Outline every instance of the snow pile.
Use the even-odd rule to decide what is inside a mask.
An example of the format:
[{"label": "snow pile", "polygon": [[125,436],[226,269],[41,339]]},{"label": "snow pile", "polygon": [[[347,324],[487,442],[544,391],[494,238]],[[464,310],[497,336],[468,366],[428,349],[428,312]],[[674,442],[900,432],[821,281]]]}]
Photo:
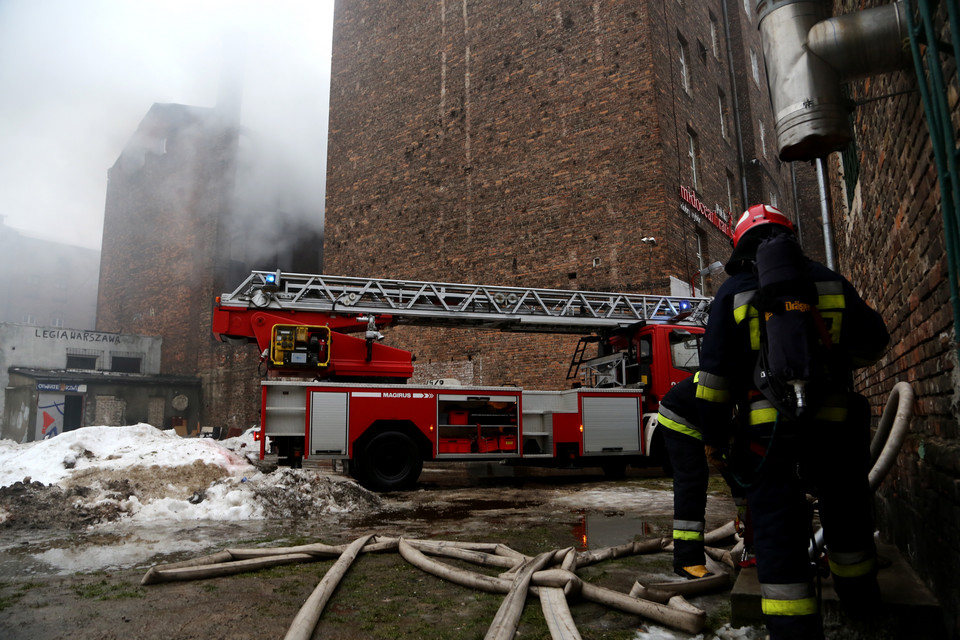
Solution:
[{"label": "snow pile", "polygon": [[220,442],[201,438],[181,438],[173,431],[161,431],[147,424],[122,427],[86,427],[46,440],[23,444],[0,439],[0,527],[32,528],[78,528],[122,518],[139,522],[234,521],[295,517],[308,518],[379,507],[380,499],[352,482],[310,471],[288,470],[271,474],[260,473],[243,454],[257,450],[250,434]]}]

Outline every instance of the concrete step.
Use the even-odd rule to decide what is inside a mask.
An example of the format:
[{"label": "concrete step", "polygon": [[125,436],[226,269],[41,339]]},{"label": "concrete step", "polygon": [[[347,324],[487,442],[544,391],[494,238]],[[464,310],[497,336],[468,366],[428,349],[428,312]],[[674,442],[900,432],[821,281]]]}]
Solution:
[{"label": "concrete step", "polygon": [[[848,618],[843,612],[829,576],[821,581],[821,608],[828,637],[849,638],[870,638],[874,640],[907,638],[918,640],[939,640],[946,637],[942,610],[937,600],[893,545],[879,545],[878,552],[881,563],[878,579],[883,601],[882,611],[878,611],[874,619],[867,621],[855,621]],[[730,595],[732,623],[736,626],[763,624],[760,606],[760,587],[755,567],[741,569]]]}]

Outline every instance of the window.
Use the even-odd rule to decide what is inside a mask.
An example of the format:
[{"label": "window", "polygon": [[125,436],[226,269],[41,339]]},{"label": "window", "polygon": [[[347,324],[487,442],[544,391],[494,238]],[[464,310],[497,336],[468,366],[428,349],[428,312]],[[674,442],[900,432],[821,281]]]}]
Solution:
[{"label": "window", "polygon": [[111,366],[110,370],[113,372],[126,373],[141,373],[142,356],[138,355],[134,356],[126,355],[117,355],[113,354],[111,358]]},{"label": "window", "polygon": [[91,355],[75,355],[67,354],[66,369],[93,370],[97,370],[97,356]]},{"label": "window", "polygon": [[690,87],[689,70],[687,62],[687,43],[683,37],[678,34],[679,54],[679,63],[681,78],[681,83],[684,90],[688,93],[690,92]]},{"label": "window", "polygon": [[765,126],[762,120],[759,123],[759,133],[761,152],[766,159],[766,141]]},{"label": "window", "polygon": [[709,15],[710,25],[711,49],[714,57],[719,59],[720,55],[719,48],[719,30],[717,18],[710,11]]},{"label": "window", "polygon": [[752,20],[752,0],[743,0],[743,4],[745,12],[748,18]]},{"label": "window", "polygon": [[52,326],[58,328],[63,328],[64,326],[64,321],[62,317],[54,317],[51,321]]},{"label": "window", "polygon": [[675,329],[669,333],[671,355],[674,368],[694,373],[699,369],[699,351],[701,334],[696,334],[680,329]]},{"label": "window", "polygon": [[697,41],[697,51],[702,63],[706,64],[707,58],[707,50],[702,41],[699,38]]},{"label": "window", "polygon": [[687,129],[688,139],[688,158],[690,163],[691,173],[691,185],[695,190],[699,189],[698,167],[699,151],[699,145],[697,135],[691,130]]},{"label": "window", "polygon": [[723,139],[728,139],[728,131],[727,126],[728,116],[726,100],[725,94],[722,90],[718,90],[718,101],[720,124],[720,133]]},{"label": "window", "polygon": [[775,208],[779,207],[778,202],[778,196],[776,191],[771,191],[769,194],[769,204]]},{"label": "window", "polygon": [[750,58],[751,64],[752,76],[756,85],[759,87],[760,83],[759,64],[757,54],[752,48],[750,51]]}]

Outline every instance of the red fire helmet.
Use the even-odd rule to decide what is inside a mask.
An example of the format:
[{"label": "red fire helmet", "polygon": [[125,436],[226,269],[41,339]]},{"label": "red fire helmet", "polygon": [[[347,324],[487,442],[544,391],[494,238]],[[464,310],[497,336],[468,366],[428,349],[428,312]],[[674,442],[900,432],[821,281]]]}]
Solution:
[{"label": "red fire helmet", "polygon": [[752,206],[746,210],[738,221],[734,229],[733,242],[735,248],[745,233],[758,226],[765,224],[777,224],[786,227],[790,232],[795,233],[795,229],[793,223],[781,212],[777,208],[768,205],[760,204]]}]

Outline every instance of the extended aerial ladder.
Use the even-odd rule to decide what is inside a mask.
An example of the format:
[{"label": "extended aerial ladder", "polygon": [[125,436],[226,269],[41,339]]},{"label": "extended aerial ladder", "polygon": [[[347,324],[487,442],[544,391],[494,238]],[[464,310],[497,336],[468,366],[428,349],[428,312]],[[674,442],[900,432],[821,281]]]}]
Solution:
[{"label": "extended aerial ladder", "polygon": [[220,308],[263,310],[308,311],[343,315],[386,316],[395,324],[408,323],[424,326],[470,326],[508,331],[571,333],[628,326],[643,321],[652,323],[674,321],[682,315],[689,321],[699,321],[706,309],[708,298],[483,285],[254,271],[231,293],[221,295],[219,303]]},{"label": "extended aerial ladder", "polygon": [[[256,342],[269,351],[269,362],[275,368],[320,370],[332,376],[354,377],[406,378],[413,369],[401,354],[375,342],[382,337],[377,328],[403,324],[439,327],[469,327],[506,331],[588,335],[608,334],[639,324],[677,323],[696,324],[702,321],[708,305],[708,298],[499,286],[290,273],[275,271],[253,271],[233,292],[220,295],[214,317],[213,331],[220,339],[239,338]],[[364,332],[363,349],[357,342],[343,344],[338,336],[336,357],[331,357],[333,333],[347,334]],[[299,335],[292,328],[291,318],[296,316]],[[584,351],[581,347],[577,352],[582,359]]]}]

